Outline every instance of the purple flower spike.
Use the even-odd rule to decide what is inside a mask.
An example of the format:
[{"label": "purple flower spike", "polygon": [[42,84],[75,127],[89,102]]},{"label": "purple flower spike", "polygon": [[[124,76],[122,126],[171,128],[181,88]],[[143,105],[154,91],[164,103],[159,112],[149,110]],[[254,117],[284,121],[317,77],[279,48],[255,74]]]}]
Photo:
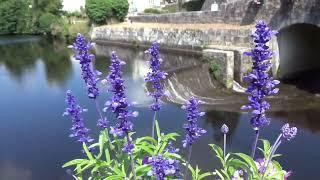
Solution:
[{"label": "purple flower spike", "polygon": [[291,127],[291,129],[288,123],[284,125],[281,129],[282,133],[282,137],[287,140],[289,141],[295,137],[297,133],[297,128],[295,127]]},{"label": "purple flower spike", "polygon": [[80,61],[82,73],[82,77],[84,80],[86,84],[88,93],[88,97],[94,99],[99,95],[99,90],[97,87],[97,83],[99,79],[98,77],[101,73],[97,71],[94,70],[92,62],[94,58],[94,55],[90,53],[90,49],[92,48],[93,44],[93,43],[87,41],[84,36],[79,33],[78,33],[74,44],[70,46],[74,51],[75,52],[75,56],[74,56],[76,60]]},{"label": "purple flower spike", "polygon": [[148,72],[148,73],[145,78],[145,81],[148,82],[152,83],[153,91],[153,92],[148,94],[151,96],[155,99],[155,103],[150,106],[150,108],[154,111],[159,111],[161,107],[161,106],[159,102],[160,98],[165,95],[164,89],[161,83],[161,80],[165,79],[167,75],[167,73],[163,71],[161,71],[160,66],[161,68],[162,59],[160,58],[159,49],[159,45],[157,42],[153,42],[151,48],[146,51],[146,53],[150,54],[151,58],[148,62],[151,72]]},{"label": "purple flower spike", "polygon": [[249,98],[249,104],[242,107],[242,109],[252,109],[252,113],[251,124],[254,128],[259,128],[265,126],[269,124],[269,121],[264,112],[270,108],[270,104],[266,101],[264,99],[266,96],[271,95],[278,93],[279,89],[275,88],[280,82],[276,80],[269,76],[268,72],[272,64],[270,60],[273,56],[273,52],[269,48],[267,44],[276,33],[276,32],[271,30],[264,21],[259,21],[256,26],[256,31],[252,35],[255,44],[255,48],[250,51],[252,52],[246,52],[244,55],[251,56],[253,61],[252,72],[248,75],[244,77],[244,80],[249,82],[250,84],[248,87],[246,92],[250,94]]},{"label": "purple flower spike", "polygon": [[[113,93],[113,96],[111,100],[106,102],[106,106],[104,110],[110,110],[114,113],[115,113],[117,118],[119,121],[116,125],[115,127],[111,127],[111,129],[110,133],[114,134],[118,136],[128,136],[129,132],[133,131],[133,124],[130,120],[129,122],[129,117],[136,117],[138,116],[138,112],[134,111],[129,111],[127,108],[132,105],[130,103],[129,105],[127,98],[125,94],[125,90],[124,81],[122,77],[122,75],[121,66],[125,64],[125,62],[119,59],[115,52],[114,53],[113,51],[111,60],[112,62],[109,68],[110,69],[110,73],[107,78],[107,80],[111,85],[111,87],[109,91]],[[132,150],[133,148],[133,143],[132,145],[130,140],[123,150],[127,152]]]},{"label": "purple flower spike", "polygon": [[88,135],[89,129],[85,127],[83,118],[81,117],[81,113],[85,112],[87,110],[80,107],[77,103],[75,98],[70,90],[68,90],[66,94],[66,102],[68,106],[65,111],[63,115],[67,115],[71,117],[73,125],[72,125],[70,137],[74,137],[77,138],[79,142],[89,143],[93,141],[93,139]]},{"label": "purple flower spike", "polygon": [[153,167],[152,168],[148,173],[149,176],[154,176],[158,179],[156,180],[163,180],[166,178],[164,177],[173,176],[171,175],[176,176],[179,174],[179,161],[172,159],[162,157],[164,156],[159,155],[152,157],[147,157],[143,160],[144,164],[149,164]]},{"label": "purple flower spike", "polygon": [[188,145],[187,144],[191,146],[201,135],[206,133],[206,130],[202,129],[203,128],[198,127],[197,122],[199,117],[203,116],[205,114],[204,112],[200,112],[198,107],[200,103],[200,101],[194,97],[191,97],[183,107],[182,105],[182,108],[187,110],[187,117],[188,123],[184,124],[184,127],[186,131],[186,136],[184,140],[182,141],[183,143],[183,147],[185,147]]},{"label": "purple flower spike", "polygon": [[221,131],[223,134],[227,134],[229,131],[229,129],[227,125],[225,124],[223,124],[221,128]]},{"label": "purple flower spike", "polygon": [[109,121],[108,123],[107,119],[99,119],[97,123],[97,126],[101,128],[102,129],[107,129],[108,127]]}]

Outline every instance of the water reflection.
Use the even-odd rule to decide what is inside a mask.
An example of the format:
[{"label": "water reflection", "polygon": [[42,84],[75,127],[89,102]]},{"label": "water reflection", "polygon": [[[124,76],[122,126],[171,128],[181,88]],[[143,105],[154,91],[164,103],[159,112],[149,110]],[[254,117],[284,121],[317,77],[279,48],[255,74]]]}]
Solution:
[{"label": "water reflection", "polygon": [[32,172],[30,169],[26,169],[19,166],[19,163],[16,164],[10,161],[6,161],[1,164],[0,165],[0,174],[1,179],[8,180],[22,180],[20,179],[27,180],[32,180]]},{"label": "water reflection", "polygon": [[11,43],[4,45],[0,45],[0,52],[1,56],[0,61],[0,65],[4,65],[9,72],[16,80],[21,81],[25,75],[34,71],[36,67],[39,62],[43,63],[46,77],[48,82],[56,84],[60,86],[64,85],[66,81],[70,76],[72,72],[72,68],[70,60],[70,53],[63,43],[58,41],[52,41],[51,40],[49,44],[47,39],[39,38],[28,38],[24,41],[19,41],[16,39],[21,39],[21,37],[16,37],[14,36],[10,38],[7,38],[3,41]]},{"label": "water reflection", "polygon": [[223,134],[222,134],[220,129],[223,124],[227,124],[229,128],[228,137],[229,140],[228,143],[231,143],[234,132],[237,128],[239,124],[240,113],[236,113],[220,111],[210,111],[206,113],[206,122],[212,126],[214,140],[220,144],[222,144],[223,140]]}]

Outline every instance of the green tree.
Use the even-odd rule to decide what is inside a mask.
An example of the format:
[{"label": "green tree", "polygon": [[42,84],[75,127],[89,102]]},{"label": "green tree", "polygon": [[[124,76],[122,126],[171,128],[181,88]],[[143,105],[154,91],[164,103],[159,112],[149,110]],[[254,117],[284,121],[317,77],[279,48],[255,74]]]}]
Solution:
[{"label": "green tree", "polygon": [[86,0],[86,12],[88,16],[91,21],[98,24],[102,24],[106,22],[106,19],[113,17],[117,18],[118,20],[123,21],[128,12],[129,6],[129,4],[127,0]]},{"label": "green tree", "polygon": [[3,0],[1,1],[0,2],[0,33],[26,33],[30,32],[30,29],[32,25],[30,22],[31,22],[31,11],[29,8],[30,2],[25,0]]}]

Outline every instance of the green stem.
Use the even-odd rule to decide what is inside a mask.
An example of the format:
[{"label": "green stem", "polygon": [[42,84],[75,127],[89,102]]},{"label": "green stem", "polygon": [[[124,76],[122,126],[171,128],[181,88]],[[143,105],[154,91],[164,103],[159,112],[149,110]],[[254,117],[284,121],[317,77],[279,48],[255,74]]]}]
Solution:
[{"label": "green stem", "polygon": [[251,157],[254,159],[256,148],[259,137],[259,128],[254,129],[255,131],[255,139],[252,146]]},{"label": "green stem", "polygon": [[157,112],[155,111],[154,113],[152,125],[152,138],[154,138],[155,134],[155,126],[156,116]]}]

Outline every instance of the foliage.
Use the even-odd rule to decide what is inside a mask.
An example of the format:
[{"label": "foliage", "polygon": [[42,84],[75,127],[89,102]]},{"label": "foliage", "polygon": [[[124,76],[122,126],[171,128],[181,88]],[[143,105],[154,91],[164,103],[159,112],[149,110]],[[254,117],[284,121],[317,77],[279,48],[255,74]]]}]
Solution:
[{"label": "foliage", "polygon": [[177,4],[169,4],[171,5],[167,5],[161,9],[164,10],[162,11],[169,13],[174,13],[179,11],[179,8]]},{"label": "foliage", "polygon": [[113,16],[115,16],[118,20],[123,21],[126,16],[128,12],[129,6],[129,4],[127,0],[112,0],[112,8]]},{"label": "foliage", "polygon": [[0,33],[26,33],[30,32],[32,24],[31,23],[31,12],[29,8],[29,3],[28,1],[20,0],[3,0],[5,1],[0,1],[0,17],[1,15],[0,22]]},{"label": "foliage", "polygon": [[155,14],[161,14],[162,13],[161,10],[153,8],[148,8],[144,10],[144,13]]},{"label": "foliage", "polygon": [[211,59],[210,64],[210,70],[212,73],[215,79],[216,78],[218,77],[220,72],[220,68],[219,63],[218,65],[215,61],[214,63]]},{"label": "foliage", "polygon": [[87,14],[91,21],[98,24],[102,24],[106,22],[106,19],[113,17],[117,18],[118,20],[123,21],[128,12],[129,6],[128,2],[125,0],[86,0],[86,10]]},{"label": "foliage", "polygon": [[[123,145],[127,143],[124,139],[120,139],[115,135],[109,137],[107,130],[102,130],[100,134],[98,142],[88,146],[83,142],[83,149],[85,153],[86,158],[72,160],[64,164],[63,167],[74,167],[75,176],[79,179],[82,179],[85,174],[88,172],[93,179],[128,179],[126,178],[133,179],[133,174],[130,168],[130,159],[127,153],[123,152],[122,149]],[[177,136],[180,136],[176,133],[163,134],[160,131],[159,125],[156,122],[156,129],[157,139],[147,136],[138,138],[134,141],[135,145],[133,152],[133,156],[135,160],[136,165],[136,174],[138,178],[148,178],[148,173],[152,168],[148,165],[143,163],[145,156],[153,156],[161,154],[163,157],[182,160],[182,156],[172,153],[171,153],[166,150],[169,141],[175,141]],[[92,150],[93,149],[97,150],[97,153],[93,153]],[[200,176],[204,177],[205,175]]]},{"label": "foliage", "polygon": [[[0,3],[0,33],[19,33],[17,34],[26,33],[34,34],[45,31],[49,31],[50,26],[57,18],[53,18],[53,14],[55,16],[60,15],[62,4],[62,0],[2,0]],[[41,17],[41,22],[39,21]],[[48,19],[52,18],[54,19]]]},{"label": "foliage", "polygon": [[[270,142],[266,140],[261,140],[263,143],[263,147],[259,148],[265,157],[259,160],[255,160],[249,156],[245,154],[241,153],[229,153],[224,157],[222,149],[218,146],[214,144],[210,144],[211,147],[216,154],[216,156],[220,161],[222,168],[215,170],[215,176],[216,176],[223,180],[228,179],[236,178],[243,179],[244,177],[244,173],[245,171],[250,179],[264,179],[268,180],[275,179],[284,179],[285,176],[288,176],[289,173],[282,169],[280,163],[274,160],[268,166],[266,172],[262,171],[262,167],[265,163],[265,159],[269,159],[271,149]],[[276,154],[272,157],[277,157],[281,156],[280,154]]]},{"label": "foliage", "polygon": [[189,1],[183,4],[182,7],[183,8],[187,10],[188,11],[200,11],[205,1],[203,0],[191,0],[193,1]]},{"label": "foliage", "polygon": [[57,22],[57,17],[51,13],[46,13],[42,15],[39,18],[39,28],[40,32],[49,33],[51,32],[51,30],[53,23]]},{"label": "foliage", "polygon": [[112,12],[111,3],[111,1],[107,0],[86,0],[86,12],[90,20],[95,23],[99,24],[103,24],[106,20],[106,18],[111,16]]}]

